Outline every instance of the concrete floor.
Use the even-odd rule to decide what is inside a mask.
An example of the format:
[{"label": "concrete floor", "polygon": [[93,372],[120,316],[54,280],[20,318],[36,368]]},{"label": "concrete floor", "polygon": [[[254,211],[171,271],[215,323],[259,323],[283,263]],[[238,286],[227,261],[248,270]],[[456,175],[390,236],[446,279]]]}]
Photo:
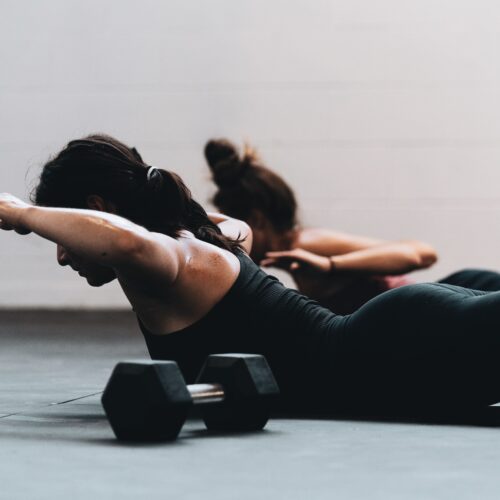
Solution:
[{"label": "concrete floor", "polygon": [[434,421],[400,421],[336,418],[276,418],[270,421],[265,431],[248,435],[212,435],[203,430],[203,424],[195,419],[189,421],[176,442],[171,444],[125,445],[115,441],[99,402],[101,391],[115,363],[121,359],[145,357],[146,353],[133,316],[126,313],[48,313],[0,312],[0,433],[2,460],[0,464],[0,499],[26,499],[151,498],[155,496],[184,499],[332,499],[497,499],[500,487],[500,408],[494,407],[479,415]]}]

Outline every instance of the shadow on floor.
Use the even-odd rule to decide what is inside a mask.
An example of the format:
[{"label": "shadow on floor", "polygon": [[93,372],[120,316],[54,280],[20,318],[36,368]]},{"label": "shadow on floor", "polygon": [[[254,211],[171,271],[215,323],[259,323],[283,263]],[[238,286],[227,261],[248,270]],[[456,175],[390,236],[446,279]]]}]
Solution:
[{"label": "shadow on floor", "polygon": [[36,441],[46,441],[68,442],[106,446],[141,448],[154,448],[160,446],[166,446],[171,447],[188,445],[201,438],[207,438],[236,437],[240,439],[253,438],[257,436],[268,437],[284,433],[267,429],[262,431],[248,432],[222,432],[208,431],[204,426],[203,422],[191,420],[181,432],[176,440],[168,441],[145,441],[121,442],[115,439],[104,415],[99,415],[82,413],[78,414],[52,413],[37,412],[30,414],[17,414],[3,420],[0,426],[0,439]]}]

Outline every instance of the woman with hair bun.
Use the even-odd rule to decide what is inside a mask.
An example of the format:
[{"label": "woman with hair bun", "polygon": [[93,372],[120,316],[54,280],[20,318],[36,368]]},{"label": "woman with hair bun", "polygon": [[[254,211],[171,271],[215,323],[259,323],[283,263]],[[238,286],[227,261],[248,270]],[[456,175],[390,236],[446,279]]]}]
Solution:
[{"label": "woman with hair bun", "polygon": [[[339,314],[350,314],[374,297],[386,291],[413,283],[406,275],[410,272],[427,268],[433,265],[437,259],[436,251],[428,244],[417,240],[389,241],[343,233],[324,228],[306,228],[299,225],[297,218],[297,202],[293,191],[283,178],[264,165],[254,150],[246,145],[241,155],[236,146],[226,139],[213,139],[206,144],[204,152],[217,190],[213,198],[214,205],[223,213],[247,222],[253,230],[253,243],[251,257],[262,266],[277,267],[285,270],[291,275],[300,291]],[[488,291],[500,290],[500,274],[486,270],[466,269],[453,274],[440,282]]]},{"label": "woman with hair bun", "polygon": [[382,293],[351,315],[338,315],[263,272],[247,255],[251,250],[251,230],[246,223],[220,215],[214,223],[177,174],[147,164],[137,152],[109,136],[95,135],[70,142],[44,166],[31,205],[7,193],[0,194],[0,229],[26,234],[32,232],[56,244],[58,264],[72,268],[92,286],[102,286],[116,279],[134,310],[152,359],[176,359],[187,381],[193,382],[206,356],[218,352],[260,353],[267,358],[281,389],[281,408],[294,411],[337,410],[437,411],[460,402],[465,410],[500,402],[499,370],[500,346],[500,292],[484,292],[438,283],[410,285]]}]

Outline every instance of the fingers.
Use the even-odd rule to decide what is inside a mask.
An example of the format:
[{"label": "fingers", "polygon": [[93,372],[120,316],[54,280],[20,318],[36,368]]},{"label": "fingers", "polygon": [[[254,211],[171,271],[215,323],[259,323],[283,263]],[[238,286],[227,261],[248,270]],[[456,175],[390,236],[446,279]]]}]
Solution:
[{"label": "fingers", "polygon": [[285,270],[289,270],[290,262],[288,261],[277,259],[264,259],[258,264],[262,267],[273,267]]},{"label": "fingers", "polygon": [[13,230],[17,233],[21,235],[25,235],[30,233],[31,231],[25,228],[20,226],[16,227],[4,221],[0,220],[0,229],[2,230],[9,231]]},{"label": "fingers", "polygon": [[13,226],[2,220],[0,220],[0,229],[4,230],[9,231],[13,229],[14,229]]},{"label": "fingers", "polygon": [[287,258],[266,258],[259,262],[261,267],[274,267],[282,269],[288,271],[293,272],[298,270],[301,268],[301,264],[297,261],[291,261]]},{"label": "fingers", "polygon": [[291,249],[293,250],[279,251],[274,251],[266,252],[266,257],[261,261],[260,266],[267,267],[271,266],[283,269],[290,272],[298,271],[301,267],[301,262],[306,260],[306,257],[301,249]]}]

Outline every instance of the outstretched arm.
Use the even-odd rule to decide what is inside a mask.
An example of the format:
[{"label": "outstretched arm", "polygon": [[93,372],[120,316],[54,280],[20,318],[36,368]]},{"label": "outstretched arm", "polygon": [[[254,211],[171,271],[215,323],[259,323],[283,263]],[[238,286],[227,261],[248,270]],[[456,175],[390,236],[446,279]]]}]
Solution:
[{"label": "outstretched arm", "polygon": [[0,228],[7,230],[13,229],[22,234],[33,232],[57,244],[78,255],[105,266],[113,268],[119,273],[134,273],[134,271],[151,271],[151,274],[161,273],[162,279],[172,283],[177,276],[182,256],[176,240],[167,236],[149,232],[144,228],[116,215],[100,211],[32,206],[9,194],[0,194]]}]

